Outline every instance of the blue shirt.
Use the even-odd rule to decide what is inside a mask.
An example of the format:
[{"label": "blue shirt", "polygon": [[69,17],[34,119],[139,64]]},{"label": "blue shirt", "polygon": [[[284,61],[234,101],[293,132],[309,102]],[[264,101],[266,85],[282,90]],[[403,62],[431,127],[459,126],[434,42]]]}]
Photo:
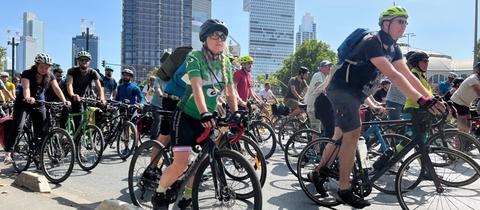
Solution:
[{"label": "blue shirt", "polygon": [[137,98],[140,102],[140,104],[144,104],[144,98],[142,93],[139,87],[131,82],[127,83],[123,82],[125,83],[120,84],[117,89],[117,95],[115,99],[117,101],[124,101],[122,100],[127,99],[129,100],[131,105],[132,105],[136,104],[137,100]]},{"label": "blue shirt", "polygon": [[117,88],[117,84],[115,80],[112,78],[102,77],[102,82],[101,80],[104,89],[105,97],[106,99],[110,99],[112,96],[113,91]]},{"label": "blue shirt", "polygon": [[165,90],[164,88],[166,94],[171,94],[176,96],[181,97],[185,94],[186,84],[182,79],[182,78],[186,73],[186,63],[183,63],[175,72],[172,78],[170,79],[166,85]]},{"label": "blue shirt", "polygon": [[451,83],[447,83],[447,81],[445,81],[441,82],[438,86],[438,90],[440,94],[441,93],[443,95],[444,95],[451,89],[452,85]]}]

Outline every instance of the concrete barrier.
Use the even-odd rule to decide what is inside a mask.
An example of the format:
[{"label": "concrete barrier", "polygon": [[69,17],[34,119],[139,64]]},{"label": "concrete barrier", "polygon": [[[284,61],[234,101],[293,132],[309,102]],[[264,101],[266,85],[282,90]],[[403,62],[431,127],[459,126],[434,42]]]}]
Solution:
[{"label": "concrete barrier", "polygon": [[111,200],[105,200],[94,210],[142,210],[142,208],[127,203],[122,201],[110,199]]},{"label": "concrete barrier", "polygon": [[49,193],[51,192],[51,189],[48,183],[48,180],[42,175],[40,175],[36,173],[24,171],[25,172],[23,172],[17,176],[13,184],[20,186],[26,187],[27,188],[34,192]]}]

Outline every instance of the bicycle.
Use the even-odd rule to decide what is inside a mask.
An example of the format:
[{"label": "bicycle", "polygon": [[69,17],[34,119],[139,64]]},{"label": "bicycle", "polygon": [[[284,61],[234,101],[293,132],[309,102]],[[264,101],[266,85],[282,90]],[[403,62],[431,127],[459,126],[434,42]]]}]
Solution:
[{"label": "bicycle", "polygon": [[[96,167],[100,161],[103,153],[104,138],[102,133],[100,129],[95,125],[89,124],[90,118],[95,111],[96,110],[95,105],[100,104],[98,100],[89,98],[82,97],[80,101],[83,108],[81,112],[77,113],[69,113],[67,117],[66,128],[67,133],[71,136],[75,143],[76,147],[77,157],[76,156],[79,166],[85,171],[89,171]],[[77,128],[75,129],[76,125],[74,125],[73,117],[81,117],[81,120]]]},{"label": "bicycle", "polygon": [[[211,197],[214,206],[224,205],[228,206],[235,205],[240,208],[237,198],[242,199],[252,197],[254,202],[249,205],[243,206],[246,209],[253,209],[257,210],[262,208],[262,198],[260,182],[249,162],[236,151],[219,149],[214,139],[212,130],[206,129],[204,133],[196,140],[202,147],[196,146],[199,153],[195,161],[190,164],[188,168],[180,178],[172,185],[170,189],[174,189],[171,203],[175,203],[180,196],[188,180],[194,176],[192,198],[192,204],[194,209],[199,209],[200,205],[206,208],[212,208],[212,206],[204,203]],[[136,205],[146,208],[151,207],[150,203],[144,200],[136,200],[139,198],[149,199],[149,195],[155,191],[162,173],[162,169],[166,167],[169,161],[168,155],[159,143],[155,141],[145,141],[138,149],[133,156],[129,172],[129,186],[132,202]],[[130,181],[131,174],[135,172],[141,175],[138,183],[144,184],[139,189],[143,191],[138,198],[132,189],[132,185]],[[143,154],[148,156],[148,164],[144,169],[134,170],[134,161]],[[244,177],[243,182],[247,184],[247,190],[244,189],[244,184],[238,189],[233,189],[234,185],[227,183],[236,179],[231,177]],[[154,147],[159,151],[153,158],[146,152],[151,151]],[[236,170],[244,175],[237,175],[232,172]],[[237,118],[228,121],[233,122],[237,122]],[[204,195],[204,193],[210,193],[210,196]]]},{"label": "bicycle", "polygon": [[293,117],[287,117],[284,121],[280,126],[277,139],[278,141],[277,143],[284,152],[285,150],[286,144],[288,140],[286,139],[293,135],[296,131],[304,129],[309,129],[310,127],[310,123],[308,117],[306,113],[307,105],[305,104],[300,104],[299,107],[304,111],[300,114],[303,115],[304,120],[300,120],[297,116]]},{"label": "bicycle", "polygon": [[[362,150],[357,149],[355,162],[352,174],[352,192],[362,198],[367,197],[371,192],[372,188],[372,184],[388,171],[399,161],[405,157],[407,157],[403,162],[396,175],[395,182],[395,190],[399,203],[403,209],[409,209],[404,199],[407,194],[415,190],[418,190],[421,183],[432,180],[435,186],[434,191],[440,194],[444,192],[445,187],[454,187],[465,186],[474,182],[479,178],[480,166],[472,159],[463,153],[447,148],[431,147],[421,140],[420,135],[417,135],[414,141],[410,141],[402,150],[390,157],[386,158],[381,167],[377,167],[373,171],[368,169],[368,164],[366,160],[367,153],[358,152]],[[338,160],[333,155],[328,157],[323,157],[323,150],[328,144],[332,144],[335,149],[332,154],[337,154],[341,141],[335,141],[328,139],[320,139],[310,143],[302,152],[298,164],[303,157],[309,156],[309,160],[316,159],[316,161],[309,161],[309,167],[298,167],[299,178],[298,179],[303,190],[312,201],[324,206],[333,206],[341,203],[329,194],[333,189],[338,188]],[[323,187],[326,191],[316,189],[314,184],[308,184],[303,178],[306,171],[318,167],[314,164],[318,163],[321,158],[327,158],[327,163],[332,163],[326,165],[320,169],[321,180],[317,180],[317,184]],[[425,113],[415,115],[413,120],[401,120],[378,122],[378,124],[405,123],[412,123],[415,130],[424,131],[431,127],[431,123],[424,120],[429,120]],[[409,169],[417,169],[418,174],[409,179],[408,183],[401,181],[406,172],[414,172]],[[468,173],[455,171],[457,163],[461,164],[460,169],[469,169]],[[411,155],[407,156],[418,145],[419,151]],[[465,178],[459,181],[450,180],[452,173],[455,179]],[[415,167],[418,162],[419,169]]]}]

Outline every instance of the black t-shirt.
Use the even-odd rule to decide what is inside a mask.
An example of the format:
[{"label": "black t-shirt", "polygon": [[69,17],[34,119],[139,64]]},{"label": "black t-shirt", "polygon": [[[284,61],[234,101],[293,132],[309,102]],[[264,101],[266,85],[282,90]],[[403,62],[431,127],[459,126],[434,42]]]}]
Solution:
[{"label": "black t-shirt", "polygon": [[82,96],[85,94],[87,87],[90,87],[91,90],[91,84],[93,80],[98,80],[99,78],[97,73],[93,69],[89,68],[87,74],[84,76],[82,76],[81,71],[79,67],[75,67],[68,70],[67,75],[71,75],[73,78],[73,85],[72,83],[74,93],[79,95]]},{"label": "black t-shirt", "polygon": [[[37,76],[37,69],[34,65],[31,69],[23,71],[20,78],[29,80],[30,97],[32,97],[36,99],[37,100],[45,100],[45,88],[49,86],[49,81],[51,81],[55,79],[54,75],[51,72],[48,76],[50,77],[48,81],[46,77],[43,78],[41,82],[37,83],[36,74]],[[24,98],[23,91],[23,87],[20,87],[18,91],[17,90],[16,99],[18,101],[22,101]]]},{"label": "black t-shirt", "polygon": [[[61,101],[56,94],[53,89],[51,85],[49,85],[49,86],[45,91],[45,99],[46,101],[59,102]],[[66,81],[64,80],[60,80],[62,81],[58,82],[59,87],[64,95],[66,94]]]},{"label": "black t-shirt", "polygon": [[377,90],[373,96],[376,101],[381,103],[383,102],[382,99],[386,97],[387,93],[388,92],[384,90],[386,89],[381,88]]},{"label": "black t-shirt", "polygon": [[[384,56],[391,62],[393,62],[402,59],[402,54],[398,45],[394,44],[385,49],[380,41],[378,36],[374,34],[365,36],[363,40],[356,46],[350,57],[350,60],[357,61],[363,61],[365,65],[349,65],[346,61],[343,66],[335,72],[335,73],[330,84],[330,88],[335,88],[347,90],[363,101],[368,96],[372,94],[374,89],[379,85],[379,79],[380,73],[369,59]],[[349,70],[348,81],[347,80],[347,66],[350,66]]]}]

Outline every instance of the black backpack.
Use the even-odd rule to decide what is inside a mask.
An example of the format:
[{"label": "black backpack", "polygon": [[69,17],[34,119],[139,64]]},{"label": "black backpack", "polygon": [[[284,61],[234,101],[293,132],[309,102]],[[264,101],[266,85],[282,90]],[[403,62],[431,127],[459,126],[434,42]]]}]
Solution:
[{"label": "black backpack", "polygon": [[178,67],[180,67],[185,60],[187,56],[193,49],[193,48],[189,46],[184,46],[186,47],[179,47],[175,49],[171,55],[169,55],[166,53],[162,56],[162,60],[164,60],[157,74],[157,75],[161,80],[165,81],[169,81],[174,74]]}]

